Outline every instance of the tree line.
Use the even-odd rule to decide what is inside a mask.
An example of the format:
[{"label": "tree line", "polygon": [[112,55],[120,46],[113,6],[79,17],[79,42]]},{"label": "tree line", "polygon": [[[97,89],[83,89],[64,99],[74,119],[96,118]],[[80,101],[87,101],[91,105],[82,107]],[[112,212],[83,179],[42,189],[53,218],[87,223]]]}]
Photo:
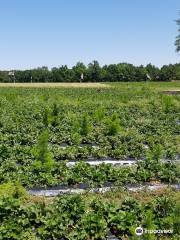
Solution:
[{"label": "tree line", "polygon": [[178,28],[178,34],[176,38],[175,44],[176,48],[176,51],[179,52],[180,50],[180,18],[176,20],[176,21]]},{"label": "tree line", "polygon": [[35,69],[27,70],[1,71],[0,72],[0,82],[63,82],[81,82],[79,81],[88,82],[116,82],[155,81],[163,81],[180,80],[180,64],[173,64],[165,65],[159,68],[151,64],[144,66],[143,65],[137,66],[128,63],[124,63],[105,65],[101,67],[98,61],[93,61],[87,66],[81,62],[79,62],[74,66],[69,69],[67,65],[63,65],[59,67],[55,67],[49,70],[48,67],[40,67]]}]

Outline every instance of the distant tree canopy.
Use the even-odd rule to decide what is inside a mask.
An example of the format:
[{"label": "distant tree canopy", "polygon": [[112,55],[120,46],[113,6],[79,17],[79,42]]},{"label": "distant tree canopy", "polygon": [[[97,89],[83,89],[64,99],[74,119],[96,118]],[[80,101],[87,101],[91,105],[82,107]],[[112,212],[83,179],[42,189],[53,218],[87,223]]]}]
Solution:
[{"label": "distant tree canopy", "polygon": [[177,52],[179,52],[180,50],[180,18],[175,22],[177,22],[178,28],[178,36],[176,38],[175,44]]},{"label": "distant tree canopy", "polygon": [[180,80],[180,64],[175,64],[165,65],[159,68],[149,63],[147,66],[135,66],[131,64],[127,63],[121,63],[115,64],[105,65],[101,67],[97,61],[94,61],[87,66],[80,62],[71,68],[69,69],[67,65],[63,65],[59,67],[55,67],[49,70],[47,67],[43,66],[44,67],[28,70],[14,70],[14,76],[9,75],[9,71],[0,71],[0,82],[14,82],[14,78],[16,82],[81,82],[81,74],[83,73],[84,78],[83,81],[86,82],[116,82],[155,81],[161,81]]}]

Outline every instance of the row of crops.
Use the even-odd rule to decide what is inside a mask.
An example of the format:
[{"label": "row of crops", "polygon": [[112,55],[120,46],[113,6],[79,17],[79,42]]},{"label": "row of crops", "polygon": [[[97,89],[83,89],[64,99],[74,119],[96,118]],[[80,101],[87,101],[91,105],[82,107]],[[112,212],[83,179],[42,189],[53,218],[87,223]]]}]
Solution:
[{"label": "row of crops", "polygon": [[[157,91],[149,83],[131,84],[113,84],[108,88],[91,89],[55,88],[38,89],[22,88],[0,88],[0,240],[72,240],[76,239],[95,240],[115,238],[123,240],[130,239],[141,239],[145,240],[162,239],[178,239],[179,235],[179,187],[180,167],[179,163],[180,141],[179,95],[166,95]],[[66,195],[48,198],[42,196],[41,191],[46,191],[54,189],[73,189],[76,193],[79,188],[83,189],[82,194]],[[167,233],[148,233],[138,236],[134,230],[138,227],[151,230],[167,230]],[[140,191],[129,192],[131,186],[152,186],[152,188],[144,188]],[[106,189],[110,191],[93,191],[93,189]],[[31,194],[37,190],[37,197]],[[153,189],[153,184],[161,187]],[[117,164],[117,162],[130,164]],[[170,186],[165,188],[160,186]],[[116,164],[112,164],[113,160]]]},{"label": "row of crops", "polygon": [[[122,191],[111,192],[104,194],[96,194],[74,195],[60,196],[53,199],[36,198],[28,196],[25,190],[17,184],[7,183],[0,186],[0,239],[19,240],[45,240],[49,239],[55,240],[94,239],[128,239],[135,240],[139,239],[146,240],[150,240],[179,239],[179,210],[180,206],[178,205],[179,197],[179,193],[168,189],[150,193],[146,192],[136,193],[130,193]],[[136,231],[137,226],[145,230],[141,236],[137,236]],[[151,231],[147,232],[146,229]]]},{"label": "row of crops", "polygon": [[[9,88],[1,89],[0,106],[0,178],[1,183],[11,180],[20,182],[25,186],[31,187],[36,186],[73,185],[86,182],[90,185],[101,186],[108,182],[116,184],[134,183],[150,181],[158,181],[174,183],[178,181],[178,165],[173,163],[168,164],[160,159],[177,159],[179,151],[179,96],[169,96],[157,93],[143,86],[138,88],[132,87],[122,91],[118,87],[98,90],[94,89],[13,89]],[[90,166],[84,162],[88,159],[99,160],[108,159],[115,159],[120,161],[129,159],[140,160],[136,166],[122,168],[104,164],[97,166]],[[77,161],[76,165],[70,168],[67,167],[67,161]]]}]

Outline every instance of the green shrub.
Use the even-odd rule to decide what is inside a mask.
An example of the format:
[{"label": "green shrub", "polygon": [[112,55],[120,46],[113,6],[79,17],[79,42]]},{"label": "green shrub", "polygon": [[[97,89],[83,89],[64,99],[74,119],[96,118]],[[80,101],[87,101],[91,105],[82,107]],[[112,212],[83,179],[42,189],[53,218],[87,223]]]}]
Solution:
[{"label": "green shrub", "polygon": [[112,114],[114,115],[108,120],[107,121],[107,135],[114,136],[118,134],[120,130],[120,121],[116,114]]},{"label": "green shrub", "polygon": [[80,224],[80,230],[81,230],[79,235],[80,237],[80,239],[91,239],[98,240],[105,239],[105,236],[106,238],[108,232],[107,231],[107,224],[103,216],[102,216],[98,214],[93,212],[90,212],[86,214],[82,217]]},{"label": "green shrub", "polygon": [[81,120],[81,125],[80,134],[83,136],[87,137],[90,132],[91,132],[92,128],[92,127],[89,117],[85,114],[83,117],[82,122]]},{"label": "green shrub", "polygon": [[48,149],[48,132],[49,131],[45,130],[40,134],[39,139],[37,145],[37,146],[34,150],[35,160],[33,164],[35,172],[36,171],[47,171],[45,172],[51,171],[54,165],[54,161],[51,154]]},{"label": "green shrub", "polygon": [[1,184],[0,187],[0,197],[10,197],[15,198],[19,199],[17,198],[22,198],[22,199],[27,197],[28,194],[27,194],[26,190],[22,187],[20,183],[16,182],[15,183],[11,182],[9,182],[7,183]]}]

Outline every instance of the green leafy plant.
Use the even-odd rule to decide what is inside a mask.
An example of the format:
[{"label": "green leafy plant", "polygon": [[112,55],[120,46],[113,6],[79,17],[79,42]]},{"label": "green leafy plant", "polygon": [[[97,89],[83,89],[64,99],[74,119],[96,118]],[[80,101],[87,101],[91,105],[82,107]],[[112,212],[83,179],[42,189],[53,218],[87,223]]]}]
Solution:
[{"label": "green leafy plant", "polygon": [[114,136],[118,134],[120,130],[120,121],[118,117],[117,118],[117,114],[113,114],[111,118],[107,120],[107,135]]},{"label": "green leafy plant", "polygon": [[55,103],[53,103],[53,105],[51,115],[51,119],[52,117],[51,122],[52,126],[54,126],[54,127],[58,125],[58,121],[59,109],[58,105]]},{"label": "green leafy plant", "polygon": [[87,137],[87,136],[91,131],[92,128],[91,123],[89,117],[85,114],[82,119],[81,124],[80,134],[83,136]]},{"label": "green leafy plant", "polygon": [[97,213],[90,212],[83,216],[82,220],[81,218],[80,228],[84,230],[81,232],[82,236],[81,234],[82,239],[91,239],[98,240],[103,239],[106,237],[107,233],[107,224],[103,216],[97,214]]},{"label": "green leafy plant", "polygon": [[49,131],[45,130],[40,134],[37,146],[35,150],[34,151],[35,159],[36,159],[33,164],[34,170],[41,171],[51,171],[54,165],[54,161],[51,154],[48,149],[48,132]]}]

